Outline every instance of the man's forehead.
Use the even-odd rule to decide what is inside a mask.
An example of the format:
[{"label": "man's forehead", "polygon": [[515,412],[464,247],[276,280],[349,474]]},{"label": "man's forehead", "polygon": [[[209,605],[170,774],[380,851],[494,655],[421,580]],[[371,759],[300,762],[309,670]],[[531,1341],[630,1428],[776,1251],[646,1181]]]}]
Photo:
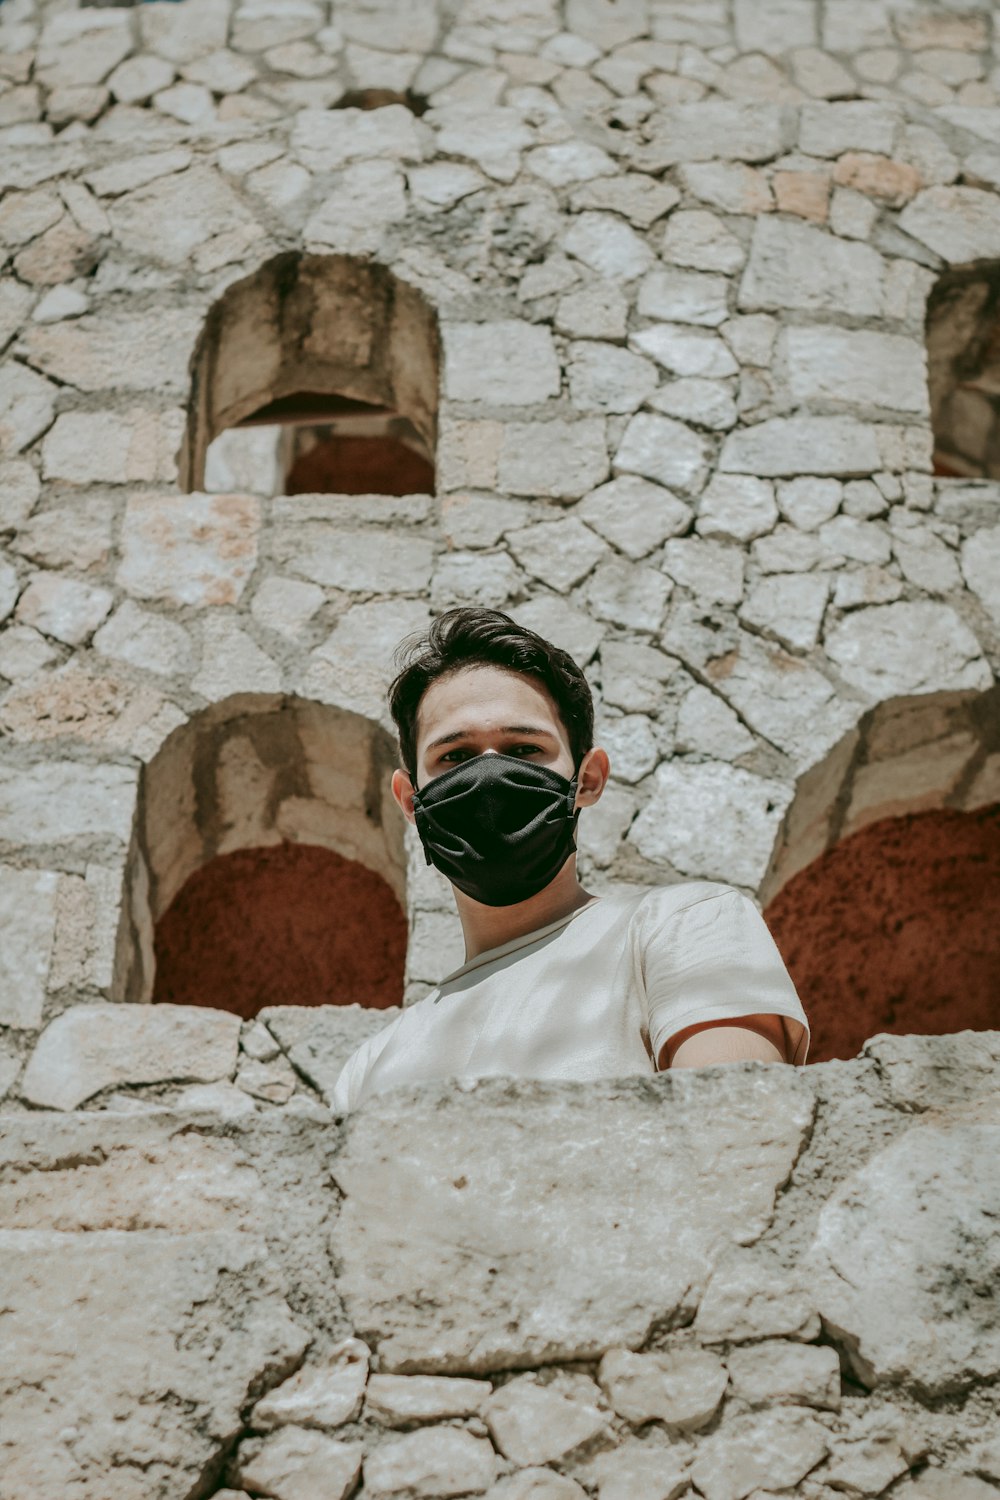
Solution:
[{"label": "man's forehead", "polygon": [[557,706],[544,684],[526,674],[488,665],[477,665],[461,669],[433,682],[421,698],[417,713],[417,731],[420,740],[457,728],[475,729],[490,726],[544,726],[561,735],[563,731]]}]

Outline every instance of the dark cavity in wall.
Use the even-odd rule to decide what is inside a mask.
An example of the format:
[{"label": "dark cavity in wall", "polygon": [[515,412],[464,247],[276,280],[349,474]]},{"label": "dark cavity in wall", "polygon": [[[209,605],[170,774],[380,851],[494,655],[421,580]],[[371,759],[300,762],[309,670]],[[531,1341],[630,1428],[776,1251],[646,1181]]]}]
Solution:
[{"label": "dark cavity in wall", "polygon": [[950,270],[940,277],[929,298],[926,323],[929,385],[933,427],[935,472],[945,477],[1000,478],[1000,260]]}]

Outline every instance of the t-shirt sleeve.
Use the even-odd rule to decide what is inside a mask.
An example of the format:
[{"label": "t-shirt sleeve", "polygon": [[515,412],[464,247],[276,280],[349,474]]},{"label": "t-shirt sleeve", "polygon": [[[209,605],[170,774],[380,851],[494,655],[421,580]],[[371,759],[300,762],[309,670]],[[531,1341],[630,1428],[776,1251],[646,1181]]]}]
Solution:
[{"label": "t-shirt sleeve", "polygon": [[646,993],[650,1042],[654,1059],[658,1059],[666,1042],[688,1027],[709,1022],[732,1021],[760,1014],[781,1016],[785,1030],[788,1059],[797,1064],[805,1063],[809,1039],[808,1023],[796,990],[763,918],[751,900],[732,887],[701,885],[679,907],[669,887],[642,901],[634,931],[635,955]]},{"label": "t-shirt sleeve", "polygon": [[361,1101],[371,1047],[369,1038],[358,1046],[344,1064],[333,1087],[329,1100],[330,1107],[335,1113],[342,1114],[354,1110]]}]

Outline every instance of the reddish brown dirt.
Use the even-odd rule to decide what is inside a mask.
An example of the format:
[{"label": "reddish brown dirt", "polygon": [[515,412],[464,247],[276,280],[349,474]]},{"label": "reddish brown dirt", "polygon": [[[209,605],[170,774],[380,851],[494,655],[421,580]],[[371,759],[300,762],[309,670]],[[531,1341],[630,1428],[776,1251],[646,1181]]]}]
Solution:
[{"label": "reddish brown dirt", "polygon": [[191,875],[157,925],[154,1001],[213,1006],[250,1018],[267,1005],[361,1004],[379,1009],[401,1003],[407,934],[405,917],[389,885],[374,872],[329,850],[309,845],[286,844],[246,849],[214,859]]},{"label": "reddish brown dirt", "polygon": [[843,841],[791,879],[766,910],[765,917],[799,991],[812,1031],[810,1062],[855,1056],[866,1039],[879,1032],[933,1034],[1000,1028],[1000,805],[974,812],[934,811],[878,821]]},{"label": "reddish brown dirt", "polygon": [[286,479],[284,492],[288,495],[318,493],[404,495],[434,493],[435,481],[433,466],[397,439],[353,436],[337,436],[324,439],[295,460]]}]

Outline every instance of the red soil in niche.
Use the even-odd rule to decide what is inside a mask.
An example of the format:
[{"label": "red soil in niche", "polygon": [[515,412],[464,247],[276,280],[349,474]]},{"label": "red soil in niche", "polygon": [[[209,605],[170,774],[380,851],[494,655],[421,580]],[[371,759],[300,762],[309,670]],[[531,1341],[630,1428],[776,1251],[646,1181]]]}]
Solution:
[{"label": "red soil in niche", "polygon": [[879,821],[851,836],[790,879],[764,914],[798,989],[812,1029],[811,1062],[855,1056],[866,1039],[879,1032],[939,1034],[1000,1028],[1000,805],[974,812],[933,811]]},{"label": "red soil in niche", "polygon": [[324,438],[294,461],[286,478],[285,493],[289,495],[316,493],[371,494],[398,496],[433,493],[436,485],[433,466],[397,439],[342,435]]},{"label": "red soil in niche", "polygon": [[361,1004],[379,1009],[401,1003],[407,935],[405,915],[389,885],[374,872],[329,850],[310,845],[286,844],[246,849],[214,859],[190,876],[157,925],[154,1001],[213,1006],[250,1018],[267,1005]]}]

